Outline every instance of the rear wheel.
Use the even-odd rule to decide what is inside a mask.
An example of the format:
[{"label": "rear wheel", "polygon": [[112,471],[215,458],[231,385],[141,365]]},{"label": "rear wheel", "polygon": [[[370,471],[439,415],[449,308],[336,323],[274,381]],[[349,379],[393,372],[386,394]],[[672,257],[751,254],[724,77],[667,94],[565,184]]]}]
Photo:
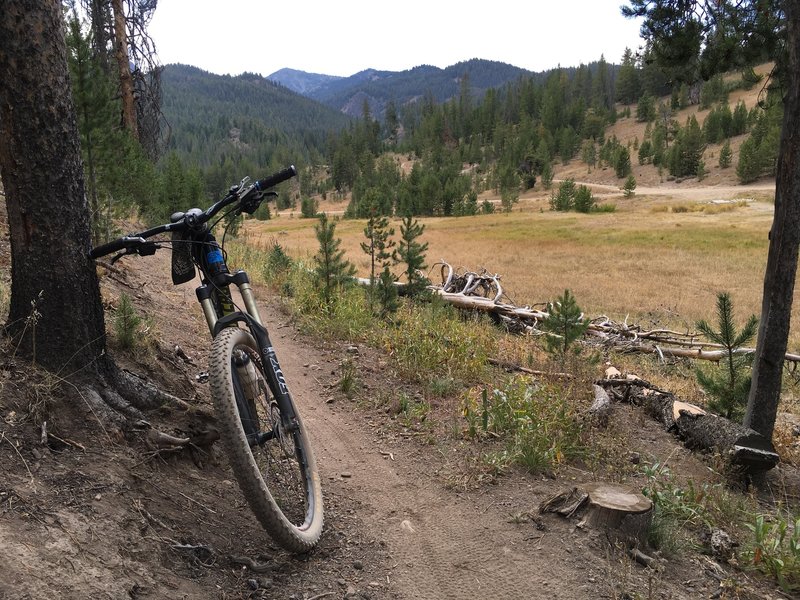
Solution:
[{"label": "rear wheel", "polygon": [[214,339],[210,362],[210,382],[213,401],[218,415],[220,430],[236,479],[256,517],[277,543],[289,551],[301,553],[310,551],[317,543],[322,532],[323,516],[321,485],[310,443],[298,413],[294,431],[287,431],[282,421],[280,408],[270,392],[257,346],[250,333],[237,327],[227,327]]}]

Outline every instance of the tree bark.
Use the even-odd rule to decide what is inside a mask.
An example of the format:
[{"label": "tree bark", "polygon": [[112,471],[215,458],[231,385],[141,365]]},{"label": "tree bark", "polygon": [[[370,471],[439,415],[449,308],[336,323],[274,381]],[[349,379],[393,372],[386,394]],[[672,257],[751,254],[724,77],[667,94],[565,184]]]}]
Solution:
[{"label": "tree bark", "polygon": [[786,70],[786,92],[784,96],[784,112],[776,181],[775,207],[764,284],[760,325],[752,375],[752,383],[744,424],[771,440],[777,413],[781,390],[783,359],[787,347],[800,241],[800,165],[797,160],[800,155],[800,82],[800,1],[788,0],[784,4],[786,15],[788,64]]},{"label": "tree bark", "polygon": [[131,74],[124,9],[122,0],[112,0],[115,38],[115,55],[118,65],[123,114],[123,119],[125,127],[138,142],[139,138],[133,88],[133,79]]},{"label": "tree bark", "polygon": [[105,331],[99,287],[93,262],[88,257],[91,240],[77,127],[68,73],[61,6],[60,1],[7,0],[0,11],[0,171],[5,187],[11,246],[11,302],[7,331],[18,340],[19,353],[64,376],[79,370],[105,368]]}]

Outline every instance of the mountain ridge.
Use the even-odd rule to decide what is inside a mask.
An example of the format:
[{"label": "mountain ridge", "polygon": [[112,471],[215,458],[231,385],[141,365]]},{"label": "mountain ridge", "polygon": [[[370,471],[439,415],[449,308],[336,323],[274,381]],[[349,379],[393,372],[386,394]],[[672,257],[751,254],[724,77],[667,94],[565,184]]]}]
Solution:
[{"label": "mountain ridge", "polygon": [[470,94],[480,98],[489,88],[496,88],[525,76],[534,76],[538,74],[510,64],[483,59],[473,58],[442,68],[424,64],[402,71],[390,71],[367,68],[347,77],[338,77],[304,72],[292,69],[282,69],[268,76],[268,80],[279,83],[298,93],[304,95],[351,116],[360,116],[363,109],[363,102],[353,101],[358,97],[366,99],[373,115],[381,115],[390,101],[394,101],[398,106],[427,95],[437,102],[443,102],[459,94],[463,78],[467,77]]}]

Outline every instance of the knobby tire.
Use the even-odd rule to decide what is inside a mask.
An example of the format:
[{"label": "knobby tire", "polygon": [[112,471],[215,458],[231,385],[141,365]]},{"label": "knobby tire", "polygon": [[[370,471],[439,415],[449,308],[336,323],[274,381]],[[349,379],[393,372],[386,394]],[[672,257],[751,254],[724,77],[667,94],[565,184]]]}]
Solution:
[{"label": "knobby tire", "polygon": [[[212,397],[219,421],[220,433],[228,454],[235,477],[251,509],[261,524],[279,545],[290,552],[306,553],[316,545],[321,535],[323,523],[321,484],[310,443],[299,414],[296,419],[299,426],[295,432],[284,434],[280,419],[280,411],[268,388],[257,345],[250,333],[237,327],[226,327],[214,339],[210,360],[210,383]],[[245,429],[249,422],[247,415],[240,414],[249,410],[257,413],[258,422],[257,429],[264,432],[275,431],[275,437],[251,448]],[[248,375],[241,376],[242,367],[235,365],[246,355],[256,369]],[[245,401],[243,411],[243,388],[249,384],[251,401]]]}]

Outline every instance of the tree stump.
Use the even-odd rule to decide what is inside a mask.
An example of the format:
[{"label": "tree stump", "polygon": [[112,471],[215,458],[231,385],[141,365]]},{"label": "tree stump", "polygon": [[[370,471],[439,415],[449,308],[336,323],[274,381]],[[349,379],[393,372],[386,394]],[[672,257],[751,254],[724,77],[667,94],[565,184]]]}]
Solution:
[{"label": "tree stump", "polygon": [[594,483],[584,485],[583,489],[588,493],[587,511],[585,515],[585,521],[588,526],[606,532],[610,542],[622,542],[637,547],[645,547],[653,515],[653,505],[651,501],[639,492],[623,485],[607,483]]},{"label": "tree stump", "polygon": [[646,542],[653,515],[653,505],[650,500],[632,488],[617,484],[603,482],[586,484],[559,493],[542,502],[539,507],[539,513],[549,512],[556,513],[568,518],[581,518],[584,525],[605,533],[610,543],[620,542],[635,548],[646,547]]},{"label": "tree stump", "polygon": [[613,409],[613,405],[609,395],[604,388],[597,385],[593,385],[594,394],[595,400],[587,412],[588,419],[594,424],[602,429],[606,427]]}]

